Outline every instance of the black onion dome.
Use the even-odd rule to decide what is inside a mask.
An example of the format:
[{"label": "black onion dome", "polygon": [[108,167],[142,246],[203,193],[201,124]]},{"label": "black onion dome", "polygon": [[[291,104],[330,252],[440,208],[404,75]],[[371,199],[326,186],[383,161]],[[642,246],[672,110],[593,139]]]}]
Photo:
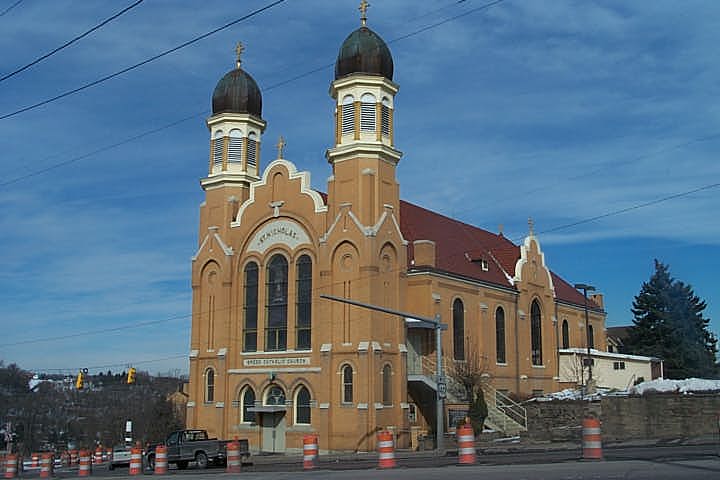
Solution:
[{"label": "black onion dome", "polygon": [[380,36],[364,25],[350,34],[342,44],[335,66],[335,79],[356,73],[379,75],[391,80],[393,76],[393,60],[389,49]]},{"label": "black onion dome", "polygon": [[246,72],[238,67],[225,75],[218,83],[213,93],[212,100],[212,108],[213,114],[226,113],[245,113],[254,115],[258,117],[262,117],[262,98],[260,90],[254,79]]}]

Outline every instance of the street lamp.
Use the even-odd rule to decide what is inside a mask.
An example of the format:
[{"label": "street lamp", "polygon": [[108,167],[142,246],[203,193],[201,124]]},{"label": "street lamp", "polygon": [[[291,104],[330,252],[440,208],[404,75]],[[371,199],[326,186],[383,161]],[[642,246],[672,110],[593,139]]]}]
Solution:
[{"label": "street lamp", "polygon": [[588,297],[587,295],[588,291],[595,291],[595,287],[587,284],[578,283],[573,286],[577,289],[583,291],[584,297],[585,326],[586,335],[587,357],[586,361],[588,368],[588,380],[586,385],[589,386],[592,380],[592,367],[591,350],[590,341],[589,324],[588,301]]}]

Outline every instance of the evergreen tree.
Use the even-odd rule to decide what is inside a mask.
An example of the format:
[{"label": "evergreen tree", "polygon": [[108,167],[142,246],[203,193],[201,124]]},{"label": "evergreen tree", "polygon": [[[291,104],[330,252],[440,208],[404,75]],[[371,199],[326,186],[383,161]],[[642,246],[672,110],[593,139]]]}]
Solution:
[{"label": "evergreen tree", "polygon": [[713,333],[709,331],[709,319],[702,317],[707,304],[694,294],[692,287],[671,277],[668,266],[655,259],[655,271],[648,282],[644,282],[640,292],[634,299],[632,311],[634,318],[626,344],[626,349],[630,353],[659,357],[664,361],[664,374],[666,378],[681,378],[696,377],[713,378],[718,375],[719,367],[717,360],[717,340]]}]

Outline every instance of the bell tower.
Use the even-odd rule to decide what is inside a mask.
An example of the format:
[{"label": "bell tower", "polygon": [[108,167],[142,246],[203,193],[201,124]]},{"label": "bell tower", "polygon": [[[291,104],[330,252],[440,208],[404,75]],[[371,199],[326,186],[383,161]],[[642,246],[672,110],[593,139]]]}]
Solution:
[{"label": "bell tower", "polygon": [[327,151],[326,156],[333,169],[328,192],[331,197],[331,207],[336,213],[339,206],[349,204],[363,225],[374,225],[388,205],[397,216],[399,208],[399,192],[395,171],[402,153],[394,148],[394,99],[400,87],[393,82],[393,61],[390,51],[381,37],[367,27],[367,2],[361,2],[361,27],[350,34],[342,44],[335,66],[335,79],[331,85],[329,93],[335,103],[335,130],[334,147]]},{"label": "bell tower", "polygon": [[216,226],[227,230],[239,207],[249,196],[249,188],[251,183],[258,180],[260,175],[260,153],[261,137],[266,127],[266,123],[262,118],[262,98],[259,87],[253,78],[241,68],[241,56],[244,49],[242,44],[238,43],[235,50],[236,56],[236,67],[224,75],[216,85],[212,98],[212,116],[206,121],[210,136],[208,176],[201,180],[201,186],[206,192],[206,200],[201,215],[201,231],[205,231],[209,226]]}]

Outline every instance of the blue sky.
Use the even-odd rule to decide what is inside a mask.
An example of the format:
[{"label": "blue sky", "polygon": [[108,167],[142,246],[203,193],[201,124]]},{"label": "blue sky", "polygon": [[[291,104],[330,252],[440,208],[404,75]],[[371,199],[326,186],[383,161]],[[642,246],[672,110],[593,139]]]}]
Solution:
[{"label": "blue sky", "polygon": [[[715,273],[720,272],[720,188],[714,188],[568,228],[559,227],[720,182],[720,105],[720,67],[714,55],[720,42],[720,3],[713,1],[506,1],[398,41],[392,40],[486,4],[476,0],[375,0],[368,11],[368,25],[389,42],[400,91],[396,99],[396,144],[405,153],[397,171],[404,199],[495,232],[502,223],[506,236],[520,242],[531,216],[550,267],[568,281],[591,283],[605,294],[609,325],[629,324],[632,299],[652,273],[654,257],[670,265],[673,276],[689,283],[706,302],[713,332],[720,331],[720,294]],[[209,137],[205,124],[215,83],[233,66],[236,41],[246,44],[243,65],[263,89],[263,117],[267,122],[261,164],[266,165],[277,155],[273,146],[281,134],[288,141],[284,156],[311,174],[313,187],[324,192],[330,169],[323,154],[332,142],[332,101],[327,94],[338,50],[345,37],[359,25],[358,0],[288,0],[264,13],[117,78],[39,108],[0,121],[0,359],[43,371],[87,367],[120,370],[131,364],[153,372],[186,371],[190,320],[190,259],[197,247],[198,207],[204,198],[198,180],[207,173]],[[134,64],[265,6],[270,0],[202,1],[149,0],[58,54],[0,83],[0,117]],[[0,18],[0,75],[14,70],[97,24],[133,1],[24,1]],[[73,159],[188,117],[177,125],[77,160]],[[0,13],[15,1],[0,0]],[[18,179],[61,163],[59,168]]]}]

